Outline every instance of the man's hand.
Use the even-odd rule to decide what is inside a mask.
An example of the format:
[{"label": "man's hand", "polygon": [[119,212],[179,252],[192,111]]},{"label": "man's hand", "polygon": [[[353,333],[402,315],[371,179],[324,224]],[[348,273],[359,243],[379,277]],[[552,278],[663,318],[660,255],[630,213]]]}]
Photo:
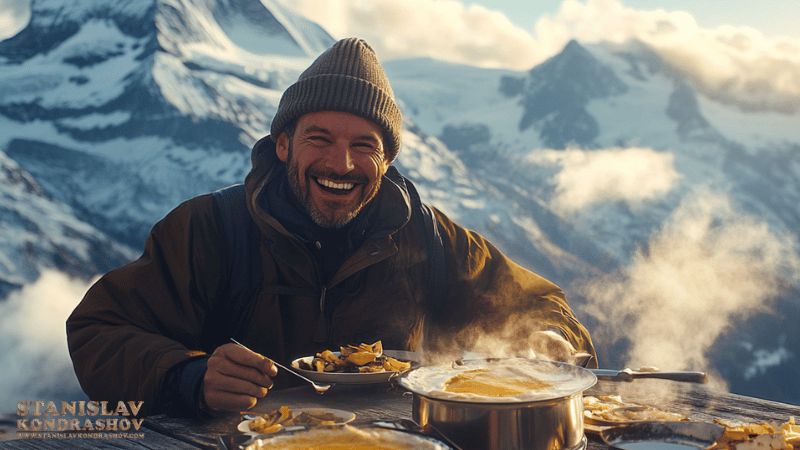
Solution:
[{"label": "man's hand", "polygon": [[257,400],[266,396],[269,388],[273,385],[272,377],[277,376],[277,368],[268,358],[232,343],[218,347],[211,356],[208,361],[207,369],[201,385],[200,401],[202,406],[212,411],[230,411],[237,412],[249,409],[256,405]]}]

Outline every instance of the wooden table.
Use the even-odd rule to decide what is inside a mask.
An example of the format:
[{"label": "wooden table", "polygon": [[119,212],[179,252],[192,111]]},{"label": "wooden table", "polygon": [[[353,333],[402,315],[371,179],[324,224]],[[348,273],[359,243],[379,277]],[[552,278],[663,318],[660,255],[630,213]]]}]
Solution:
[{"label": "wooden table", "polygon": [[[800,420],[800,407],[712,390],[703,385],[657,380],[638,380],[631,382],[599,382],[584,395],[621,394],[626,400],[658,406],[663,409],[682,413],[695,420],[710,421],[716,418],[733,422],[755,422],[772,421],[783,423],[793,416]],[[231,415],[204,422],[194,420],[172,418],[161,415],[147,418],[141,430],[143,437],[132,439],[19,439],[0,442],[0,449],[52,449],[75,448],[80,449],[113,448],[141,450],[146,449],[218,449],[217,436],[236,434],[236,427],[242,416]],[[357,387],[337,385],[322,396],[309,387],[304,386],[280,391],[273,391],[250,412],[263,413],[275,410],[283,404],[293,409],[307,407],[325,407],[353,411],[356,415],[355,425],[377,420],[391,421],[410,420],[412,412],[412,396],[401,388],[384,385],[377,385]],[[587,432],[589,450],[608,449],[607,445],[596,435]]]}]

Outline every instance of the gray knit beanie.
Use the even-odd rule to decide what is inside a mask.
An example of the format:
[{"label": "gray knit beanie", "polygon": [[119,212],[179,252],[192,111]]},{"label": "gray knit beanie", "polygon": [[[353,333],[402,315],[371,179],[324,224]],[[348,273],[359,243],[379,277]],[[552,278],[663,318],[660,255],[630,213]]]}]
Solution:
[{"label": "gray knit beanie", "polygon": [[309,112],[332,110],[348,112],[370,120],[383,129],[386,160],[391,161],[397,156],[401,146],[402,115],[395,101],[389,81],[372,48],[363,40],[356,38],[350,38],[339,41],[321,55],[300,76],[297,81],[284,92],[271,126],[271,136],[274,141],[289,122]]}]

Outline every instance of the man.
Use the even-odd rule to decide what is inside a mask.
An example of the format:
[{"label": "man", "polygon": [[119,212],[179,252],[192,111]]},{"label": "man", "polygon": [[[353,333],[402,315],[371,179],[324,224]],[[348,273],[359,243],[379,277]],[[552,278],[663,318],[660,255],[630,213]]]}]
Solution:
[{"label": "man", "polygon": [[[484,238],[455,224],[439,211],[434,212],[444,254],[443,294],[430,282],[431,250],[426,237],[430,230],[413,226],[422,210],[412,185],[390,165],[400,150],[402,117],[388,81],[372,49],[364,41],[354,38],[341,41],[320,56],[283,95],[269,135],[255,144],[252,154],[253,167],[245,182],[247,232],[234,237],[253,236],[244,253],[233,256],[221,210],[213,195],[201,196],[181,204],[153,228],[141,259],[105,275],[91,288],[67,322],[69,348],[79,380],[90,398],[101,400],[143,400],[145,411],[197,416],[249,409],[273,387],[292,382],[272,364],[352,343],[382,341],[384,349],[421,350],[428,356],[447,349],[480,351],[475,344],[495,332],[518,349],[566,361],[577,351],[595,354],[588,332],[575,319],[560,288],[510,261]],[[255,272],[261,278],[246,295],[231,296],[235,267]],[[231,336],[245,344],[252,352],[229,342]]]}]

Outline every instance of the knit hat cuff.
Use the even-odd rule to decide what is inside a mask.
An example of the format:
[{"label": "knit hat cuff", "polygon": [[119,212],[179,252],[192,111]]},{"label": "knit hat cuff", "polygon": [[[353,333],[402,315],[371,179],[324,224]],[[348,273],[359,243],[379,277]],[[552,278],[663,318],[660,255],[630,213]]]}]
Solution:
[{"label": "knit hat cuff", "polygon": [[284,92],[272,123],[271,136],[276,140],[288,123],[309,112],[324,111],[344,111],[367,119],[378,125],[383,131],[385,159],[392,161],[400,151],[403,117],[394,100],[394,95],[388,80],[370,45],[356,37],[339,41],[332,47],[317,58],[312,65],[301,74],[299,79]]},{"label": "knit hat cuff", "polygon": [[321,74],[300,79],[286,90],[282,98],[276,115],[271,126],[271,136],[275,140],[289,122],[307,113],[327,110],[348,112],[365,118],[377,124],[383,131],[386,159],[391,162],[398,154],[401,144],[402,115],[391,94],[372,83],[364,79],[342,74]]}]

